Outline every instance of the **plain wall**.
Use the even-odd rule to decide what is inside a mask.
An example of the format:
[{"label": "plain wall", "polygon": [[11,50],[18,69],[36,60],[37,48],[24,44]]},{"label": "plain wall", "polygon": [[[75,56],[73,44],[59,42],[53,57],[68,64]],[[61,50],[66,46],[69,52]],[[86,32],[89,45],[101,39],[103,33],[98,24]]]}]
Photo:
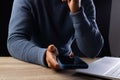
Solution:
[{"label": "plain wall", "polygon": [[109,37],[109,41],[111,53],[112,56],[120,56],[120,0],[112,0],[111,14],[110,24]]}]

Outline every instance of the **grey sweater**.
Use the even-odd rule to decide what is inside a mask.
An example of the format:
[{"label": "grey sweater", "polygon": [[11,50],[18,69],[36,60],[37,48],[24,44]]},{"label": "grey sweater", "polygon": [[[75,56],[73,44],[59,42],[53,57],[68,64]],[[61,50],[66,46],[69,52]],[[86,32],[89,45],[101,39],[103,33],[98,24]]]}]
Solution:
[{"label": "grey sweater", "polygon": [[94,4],[92,0],[82,0],[82,6],[79,11],[73,14],[71,14],[68,6],[67,3],[62,3],[61,0],[14,0],[12,12],[10,21],[9,26],[8,41],[7,43],[8,49],[11,55],[16,58],[25,61],[46,66],[45,62],[45,53],[47,48],[50,44],[54,44],[57,48],[59,52],[59,55],[67,55],[72,51],[71,46],[74,40],[75,40],[80,51],[88,57],[94,57],[98,55],[103,46],[103,39],[96,23],[96,16]]}]

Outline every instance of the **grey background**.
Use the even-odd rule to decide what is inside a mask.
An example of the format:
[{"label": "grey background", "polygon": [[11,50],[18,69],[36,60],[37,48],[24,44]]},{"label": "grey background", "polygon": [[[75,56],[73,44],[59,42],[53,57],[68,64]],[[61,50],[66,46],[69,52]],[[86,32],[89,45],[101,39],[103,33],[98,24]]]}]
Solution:
[{"label": "grey background", "polygon": [[112,0],[111,13],[110,25],[109,32],[109,40],[111,55],[114,56],[120,56],[120,0]]}]

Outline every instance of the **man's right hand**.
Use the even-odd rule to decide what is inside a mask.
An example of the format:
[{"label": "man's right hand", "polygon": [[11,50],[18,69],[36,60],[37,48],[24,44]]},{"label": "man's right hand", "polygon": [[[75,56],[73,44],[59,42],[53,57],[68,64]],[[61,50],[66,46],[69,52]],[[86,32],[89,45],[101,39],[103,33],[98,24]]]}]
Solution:
[{"label": "man's right hand", "polygon": [[60,70],[60,66],[57,61],[56,58],[57,55],[59,54],[57,48],[53,45],[49,45],[46,52],[46,61],[48,65],[48,67],[56,70]]}]

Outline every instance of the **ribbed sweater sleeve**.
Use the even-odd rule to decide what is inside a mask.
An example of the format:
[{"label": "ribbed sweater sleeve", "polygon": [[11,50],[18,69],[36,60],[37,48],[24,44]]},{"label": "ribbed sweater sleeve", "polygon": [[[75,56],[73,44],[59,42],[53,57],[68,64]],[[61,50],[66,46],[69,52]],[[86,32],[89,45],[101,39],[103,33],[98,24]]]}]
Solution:
[{"label": "ribbed sweater sleeve", "polygon": [[8,48],[9,51],[12,56],[18,59],[29,62],[42,65],[45,66],[46,66],[45,63],[45,54],[46,48],[43,48],[39,47],[30,41],[30,38],[32,37],[30,37],[32,33],[32,26],[34,26],[33,22],[34,24],[33,18],[30,11],[32,10],[29,10],[28,5],[26,2],[26,0],[14,0],[13,6],[13,10],[12,12],[10,21],[9,26],[9,31],[7,44]]},{"label": "ribbed sweater sleeve", "polygon": [[93,57],[97,56],[100,52],[103,46],[104,42],[103,38],[99,30],[96,22],[96,18],[95,7],[92,0],[85,0],[88,2],[84,2],[81,4],[85,4],[88,6],[82,6],[78,12],[74,13],[70,13],[73,23],[75,31],[75,36],[78,47],[82,53],[89,57]]}]

